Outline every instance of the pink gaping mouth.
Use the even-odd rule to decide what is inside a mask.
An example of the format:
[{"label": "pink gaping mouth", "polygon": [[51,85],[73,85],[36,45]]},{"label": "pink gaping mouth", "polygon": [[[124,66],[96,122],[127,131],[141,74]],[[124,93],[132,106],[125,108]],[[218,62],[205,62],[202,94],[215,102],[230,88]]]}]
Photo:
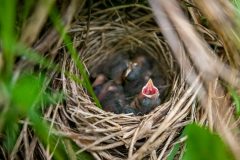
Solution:
[{"label": "pink gaping mouth", "polygon": [[159,94],[159,92],[157,88],[155,87],[151,79],[150,78],[146,85],[142,88],[142,94],[146,96],[150,96],[154,95]]}]

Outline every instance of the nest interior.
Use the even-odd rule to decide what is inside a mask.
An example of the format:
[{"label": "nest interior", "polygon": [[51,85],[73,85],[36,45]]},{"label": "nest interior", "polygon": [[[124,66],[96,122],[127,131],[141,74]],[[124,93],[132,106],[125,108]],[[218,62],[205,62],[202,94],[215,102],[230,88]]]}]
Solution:
[{"label": "nest interior", "polygon": [[[93,73],[111,54],[132,53],[137,52],[140,48],[143,52],[157,61],[159,69],[166,80],[168,85],[167,94],[163,96],[164,102],[150,113],[143,116],[134,116],[130,114],[116,114],[104,111],[96,106],[84,87],[80,84],[72,80],[65,76],[64,72],[68,71],[81,78],[82,78],[76,65],[63,47],[61,55],[62,74],[56,77],[58,87],[63,89],[67,97],[65,103],[59,106],[59,111],[54,118],[58,129],[75,142],[79,147],[79,153],[85,150],[89,152],[97,159],[137,159],[158,157],[158,159],[165,159],[173,148],[175,143],[179,143],[179,134],[185,125],[197,119],[201,121],[205,121],[206,115],[202,115],[200,109],[196,113],[195,102],[196,94],[190,94],[194,87],[187,88],[185,83],[181,76],[181,72],[178,67],[158,27],[155,22],[150,8],[145,5],[127,5],[120,7],[109,7],[109,4],[99,2],[93,5],[90,16],[88,9],[83,10],[75,19],[73,24],[69,32],[73,39],[74,45],[78,50],[79,58],[84,64],[89,74]],[[183,149],[180,149],[180,156]],[[146,147],[148,151],[143,151]],[[59,78],[62,80],[59,84]]]}]

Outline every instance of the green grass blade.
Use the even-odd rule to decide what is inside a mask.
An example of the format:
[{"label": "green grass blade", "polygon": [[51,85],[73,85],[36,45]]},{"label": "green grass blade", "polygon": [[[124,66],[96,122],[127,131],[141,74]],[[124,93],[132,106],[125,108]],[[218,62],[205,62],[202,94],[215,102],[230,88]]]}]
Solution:
[{"label": "green grass blade", "polygon": [[0,3],[0,40],[2,41],[3,57],[5,64],[3,67],[3,72],[1,77],[3,77],[6,81],[10,81],[13,69],[14,59],[14,49],[16,37],[15,36],[15,21],[16,1],[14,0],[1,0]]},{"label": "green grass blade", "polygon": [[[60,160],[64,160],[69,158],[68,157],[66,153],[65,149],[62,143],[61,142],[61,138],[59,137],[54,136],[51,134],[49,134],[50,129],[48,125],[42,120],[37,112],[33,111],[31,111],[29,115],[30,120],[33,124],[34,129],[36,134],[44,145],[45,146],[49,146],[50,148],[50,152],[54,152],[53,157],[54,155],[54,159]],[[56,143],[59,141],[61,143]]]},{"label": "green grass blade", "polygon": [[169,155],[168,154],[167,160],[174,160],[174,158],[176,155],[180,147],[180,144],[178,143],[176,144],[175,144],[172,150]]},{"label": "green grass blade", "polygon": [[232,96],[233,100],[236,110],[236,113],[239,117],[240,115],[240,98],[237,92],[235,92],[237,91],[232,88],[229,88],[230,95]]},{"label": "green grass blade", "polygon": [[[180,146],[180,144],[178,143],[176,144],[175,144],[173,148],[169,154],[167,158],[167,160],[174,160],[174,158],[179,150]],[[179,138],[180,140],[183,136],[184,138],[184,132],[182,132]]]},{"label": "green grass blade", "polygon": [[17,138],[20,132],[20,129],[18,124],[17,123],[18,118],[17,120],[18,115],[16,111],[15,112],[13,108],[10,108],[7,113],[3,115],[5,116],[3,117],[5,121],[4,126],[4,130],[5,138],[3,143],[4,147],[10,154],[16,143]]},{"label": "green grass blade", "polygon": [[74,47],[72,42],[70,38],[66,33],[64,29],[64,27],[61,20],[58,15],[56,9],[53,9],[52,13],[51,11],[51,18],[53,22],[55,27],[59,33],[61,37],[66,45],[67,48],[79,71],[83,78],[83,80],[81,84],[85,87],[92,97],[96,104],[99,108],[102,108],[98,99],[95,94],[89,79],[89,77],[81,60],[77,53],[76,49]]}]

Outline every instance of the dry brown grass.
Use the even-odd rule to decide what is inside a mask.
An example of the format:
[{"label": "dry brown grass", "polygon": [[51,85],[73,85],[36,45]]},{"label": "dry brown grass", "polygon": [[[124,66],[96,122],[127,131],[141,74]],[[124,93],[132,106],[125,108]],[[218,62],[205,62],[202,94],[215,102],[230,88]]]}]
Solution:
[{"label": "dry brown grass", "polygon": [[[79,146],[79,150],[75,153],[70,146],[65,145],[72,159],[76,159],[76,155],[86,150],[92,154],[96,159],[144,159],[166,159],[176,143],[184,144],[185,138],[179,139],[183,127],[192,122],[196,122],[205,125],[218,132],[234,153],[236,159],[240,158],[239,138],[236,133],[238,133],[238,123],[234,115],[234,107],[222,81],[238,89],[239,85],[239,59],[237,43],[230,43],[236,40],[237,31],[234,11],[230,3],[215,0],[209,5],[207,1],[200,1],[150,0],[153,10],[149,6],[138,4],[115,6],[110,7],[109,1],[93,2],[90,15],[88,8],[84,5],[85,1],[72,0],[63,14],[64,23],[73,40],[74,46],[78,51],[79,57],[84,63],[90,75],[110,54],[119,54],[130,51],[134,52],[137,48],[141,48],[144,52],[158,61],[159,69],[168,80],[169,92],[163,104],[154,109],[150,114],[143,116],[137,116],[111,113],[103,111],[96,106],[84,87],[66,76],[66,71],[81,77],[75,63],[70,57],[57,33],[54,29],[48,29],[34,45],[34,48],[43,54],[51,55],[62,67],[61,73],[50,73],[53,77],[52,88],[57,89],[63,89],[66,96],[65,102],[48,108],[44,116],[51,124],[52,129],[50,132],[60,136],[67,137]],[[52,154],[38,140],[28,127],[28,122],[24,121],[24,126],[11,157],[14,158],[17,151],[21,149],[20,144],[24,145],[26,151],[30,148],[29,152],[23,153],[30,159],[39,154],[42,159],[52,159]],[[33,31],[33,37],[29,39],[31,34],[23,35],[23,40],[30,44],[36,39],[40,29],[44,22],[48,10],[45,10],[38,25]],[[201,18],[204,12],[212,26],[204,26]],[[176,157],[181,160],[184,150],[183,144]],[[180,4],[188,4],[195,7],[180,7]],[[33,17],[39,15],[37,10]],[[224,11],[218,10],[224,6]],[[210,45],[216,48],[211,50]],[[219,17],[219,13],[225,15]],[[77,10],[78,5],[81,11]],[[155,15],[157,24],[154,19]],[[108,2],[108,6],[104,5]]]},{"label": "dry brown grass", "polygon": [[[168,84],[170,84],[169,93],[164,103],[149,114],[144,116],[135,116],[122,114],[118,115],[104,111],[96,107],[82,86],[67,78],[64,74],[66,70],[81,77],[73,61],[68,57],[68,53],[63,53],[62,63],[63,69],[61,76],[61,85],[67,97],[66,105],[61,105],[56,109],[61,111],[52,119],[57,125],[60,131],[59,134],[71,138],[81,149],[76,154],[86,150],[93,154],[96,159],[141,159],[144,157],[150,157],[153,159],[166,159],[174,144],[177,143],[179,135],[184,126],[193,121],[197,120],[205,123],[207,116],[203,114],[200,108],[196,108],[196,94],[199,88],[197,78],[194,84],[188,88],[181,74],[177,74],[178,67],[167,45],[155,23],[151,13],[151,9],[145,6],[138,5],[134,6],[125,6],[121,9],[114,7],[103,10],[93,12],[95,8],[92,9],[92,17],[88,27],[85,26],[89,23],[86,15],[80,15],[74,23],[69,31],[74,38],[75,47],[79,49],[79,54],[82,61],[86,64],[86,67],[91,74],[110,54],[119,54],[141,48],[142,51],[156,59],[159,64],[159,68],[168,79]],[[130,10],[131,17],[126,15],[125,10]]]},{"label": "dry brown grass", "polygon": [[[174,54],[177,58],[179,63],[186,72],[185,77],[188,83],[192,85],[198,74],[202,78],[199,82],[200,91],[198,94],[198,98],[208,115],[209,126],[217,131],[221,135],[223,139],[229,146],[234,154],[236,159],[240,159],[240,147],[238,142],[239,138],[237,138],[238,128],[232,128],[232,124],[236,123],[233,111],[229,97],[224,90],[224,86],[219,82],[219,78],[221,78],[233,87],[239,88],[239,72],[235,68],[231,67],[224,63],[219,59],[211,48],[209,48],[208,43],[200,37],[193,27],[186,18],[180,8],[174,0],[167,1],[155,0],[150,1],[156,16],[158,23],[162,29],[162,31],[169,43],[172,49]],[[211,4],[204,1],[201,2],[197,1],[196,5],[200,7],[208,17],[210,21],[220,34],[219,36],[223,44],[226,44],[225,52],[223,54],[227,55],[230,64],[234,63],[238,66],[237,62],[239,61],[236,44],[231,42],[236,40],[236,29],[234,25],[236,23],[231,16],[235,17],[233,7],[230,3],[219,1],[211,1]],[[199,15],[191,14],[194,15],[193,19],[199,18]],[[231,49],[231,56],[228,55],[228,49]],[[190,69],[193,65],[194,70]],[[227,47],[231,44],[230,48]],[[194,21],[198,24],[200,23]]]}]

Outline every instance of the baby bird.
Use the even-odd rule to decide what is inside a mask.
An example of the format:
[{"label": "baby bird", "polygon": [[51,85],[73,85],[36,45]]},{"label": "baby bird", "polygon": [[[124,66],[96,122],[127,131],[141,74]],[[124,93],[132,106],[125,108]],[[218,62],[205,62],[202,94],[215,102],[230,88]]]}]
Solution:
[{"label": "baby bird", "polygon": [[103,110],[110,112],[117,113],[115,114],[128,113],[132,111],[128,111],[127,108],[124,107],[127,106],[125,99],[125,95],[124,95],[122,86],[120,85],[119,85],[112,80],[104,84],[104,85],[100,92],[97,96],[103,108]]},{"label": "baby bird", "polygon": [[132,113],[133,115],[137,115],[139,112],[137,109],[132,107],[128,105],[127,105],[123,107],[122,108],[121,113],[128,114]]},{"label": "baby bird", "polygon": [[137,55],[132,61],[126,71],[124,75],[124,90],[127,96],[130,97],[131,97],[137,94],[141,91],[143,85],[146,84],[147,80],[150,78],[151,72],[151,68],[150,61],[148,61],[147,57],[142,55]]},{"label": "baby bird", "polygon": [[107,80],[107,77],[103,74],[98,74],[96,78],[92,84],[92,86],[97,97],[98,96],[99,96],[100,93],[103,88],[103,87]]},{"label": "baby bird", "polygon": [[141,78],[143,74],[142,73],[146,71],[148,71],[152,68],[150,62],[150,61],[146,56],[142,55],[136,55],[138,56],[134,57],[130,64],[125,73],[125,76],[127,80],[135,80]]},{"label": "baby bird", "polygon": [[155,65],[152,70],[153,75],[152,73],[151,78],[156,88],[157,86],[159,93],[162,96],[160,97],[165,97],[163,96],[167,93],[166,92],[170,85],[168,83],[167,85],[167,80],[165,76],[163,75],[166,75],[162,73],[157,65]]},{"label": "baby bird", "polygon": [[161,101],[159,97],[159,91],[154,85],[151,78],[149,80],[145,86],[142,89],[139,95],[135,98],[131,104],[131,108],[132,107],[139,111],[139,114],[143,114],[143,115],[148,113],[153,110],[153,109],[159,105],[160,105]]},{"label": "baby bird", "polygon": [[106,74],[109,79],[114,80],[117,84],[121,84],[122,82],[123,77],[123,73],[127,70],[129,63],[129,56],[126,54],[122,54],[118,53],[111,56],[106,62],[106,63],[103,68],[103,73]]}]

